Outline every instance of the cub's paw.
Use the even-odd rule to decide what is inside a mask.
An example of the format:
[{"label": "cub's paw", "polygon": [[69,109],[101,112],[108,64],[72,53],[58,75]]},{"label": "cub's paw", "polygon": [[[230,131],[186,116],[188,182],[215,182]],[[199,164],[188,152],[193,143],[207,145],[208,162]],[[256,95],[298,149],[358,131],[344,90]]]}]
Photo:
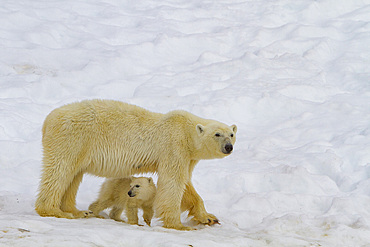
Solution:
[{"label": "cub's paw", "polygon": [[181,224],[181,225],[172,226],[168,226],[164,225],[165,228],[178,230],[185,231],[189,231],[196,230],[195,228],[191,227],[185,226]]},{"label": "cub's paw", "polygon": [[126,223],[128,223],[120,218],[111,218],[114,220],[118,222]]},{"label": "cub's paw", "polygon": [[105,219],[105,217],[103,216],[94,214],[92,217],[95,217],[101,219]]},{"label": "cub's paw", "polygon": [[85,218],[96,217],[92,211],[88,210],[86,211],[78,211],[73,213],[74,217],[77,218]]}]

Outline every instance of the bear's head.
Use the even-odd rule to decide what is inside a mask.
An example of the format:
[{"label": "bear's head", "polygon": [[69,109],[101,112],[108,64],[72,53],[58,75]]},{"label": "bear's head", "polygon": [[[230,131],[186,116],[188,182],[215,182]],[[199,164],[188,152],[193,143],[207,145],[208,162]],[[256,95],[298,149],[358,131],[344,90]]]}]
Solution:
[{"label": "bear's head", "polygon": [[197,124],[196,127],[197,134],[201,141],[200,141],[202,152],[202,159],[222,158],[228,155],[232,152],[236,139],[237,125],[228,126],[224,124],[216,122],[217,123],[211,123],[204,126],[200,124]]},{"label": "bear's head", "polygon": [[131,197],[135,197],[136,199],[146,201],[151,199],[155,197],[156,191],[156,187],[154,183],[152,178],[144,177],[133,177],[131,182],[130,185],[130,189],[127,194]]}]

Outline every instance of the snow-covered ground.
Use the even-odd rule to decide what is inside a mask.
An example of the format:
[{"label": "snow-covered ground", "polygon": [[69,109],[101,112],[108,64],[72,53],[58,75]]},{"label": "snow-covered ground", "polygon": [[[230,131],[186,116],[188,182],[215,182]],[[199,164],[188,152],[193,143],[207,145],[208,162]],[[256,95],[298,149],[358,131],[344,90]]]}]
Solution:
[{"label": "snow-covered ground", "polygon": [[[186,0],[144,1],[122,0],[21,0],[1,0],[0,9],[0,246],[195,246],[370,246],[370,2],[366,0],[267,0],[263,1],[231,0]],[[152,227],[140,227],[97,218],[72,220],[40,217],[34,210],[41,165],[41,127],[44,119],[51,110],[67,103],[92,98],[115,99],[138,105],[150,110],[164,113],[176,109],[184,109],[200,116],[239,126],[234,154],[224,159],[201,161],[193,173],[193,183],[205,202],[207,210],[220,218],[221,225],[200,228],[196,231],[186,232],[164,229],[156,218]],[[84,210],[95,199],[103,179],[86,175],[78,193],[77,207]],[[191,224],[183,214],[183,224]]]}]

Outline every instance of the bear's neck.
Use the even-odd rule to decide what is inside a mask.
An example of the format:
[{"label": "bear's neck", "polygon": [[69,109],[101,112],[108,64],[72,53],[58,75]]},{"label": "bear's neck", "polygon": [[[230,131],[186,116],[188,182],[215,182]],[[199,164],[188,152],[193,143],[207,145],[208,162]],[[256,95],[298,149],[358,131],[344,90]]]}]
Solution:
[{"label": "bear's neck", "polygon": [[210,152],[205,152],[206,147],[202,143],[199,139],[198,133],[196,132],[196,128],[197,124],[207,125],[207,122],[203,119],[186,111],[178,110],[167,113],[165,117],[167,119],[171,119],[172,121],[177,123],[179,128],[185,132],[185,136],[187,148],[189,152],[190,158],[192,160],[212,159],[212,157],[206,157],[205,154]]}]

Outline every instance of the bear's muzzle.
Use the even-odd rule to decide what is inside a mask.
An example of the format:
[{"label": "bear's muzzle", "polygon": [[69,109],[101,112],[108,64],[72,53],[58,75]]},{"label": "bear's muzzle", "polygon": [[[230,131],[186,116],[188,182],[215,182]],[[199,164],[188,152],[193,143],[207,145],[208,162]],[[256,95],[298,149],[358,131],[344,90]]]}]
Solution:
[{"label": "bear's muzzle", "polygon": [[230,154],[231,153],[233,149],[233,145],[230,143],[229,143],[225,145],[222,151],[224,154]]},{"label": "bear's muzzle", "polygon": [[133,196],[137,195],[130,190],[128,193],[128,195],[131,197],[135,197]]}]

